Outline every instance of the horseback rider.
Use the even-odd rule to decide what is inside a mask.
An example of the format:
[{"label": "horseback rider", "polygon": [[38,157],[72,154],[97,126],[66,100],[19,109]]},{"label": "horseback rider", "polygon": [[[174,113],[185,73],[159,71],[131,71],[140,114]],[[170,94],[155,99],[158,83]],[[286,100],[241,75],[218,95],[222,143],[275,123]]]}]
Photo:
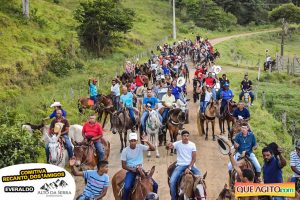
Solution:
[{"label": "horseback rider", "polygon": [[[146,151],[155,151],[155,147],[148,141],[146,136],[142,137],[142,141],[148,145],[148,146],[140,144],[137,144],[137,134],[135,133],[130,133],[128,138],[129,142],[129,146],[122,150],[121,156],[122,168],[126,170],[126,175],[124,181],[124,190],[122,198],[124,200],[129,200],[130,198],[130,191],[133,187],[135,182],[135,179],[140,169],[142,169],[143,165],[143,152]],[[153,193],[157,193],[158,189],[158,185],[154,180],[152,177],[153,185]]]},{"label": "horseback rider", "polygon": [[144,83],[145,85],[143,74],[142,76],[141,71],[139,71],[135,79],[136,88],[134,89],[137,89],[139,87],[144,86]]},{"label": "horseback rider", "polygon": [[172,89],[172,94],[174,95],[176,102],[179,98],[180,100],[182,90],[181,89],[181,88],[177,86],[177,84],[176,80],[173,80],[172,83],[173,84],[169,87]]},{"label": "horseback rider", "polygon": [[169,87],[167,93],[163,95],[162,100],[162,105],[164,106],[164,110],[162,114],[163,125],[164,123],[165,125],[167,118],[168,114],[170,110],[171,109],[172,109],[173,102],[174,104],[176,100],[175,99],[174,95],[172,93],[172,89],[170,88]]},{"label": "horseback rider", "polygon": [[56,112],[57,110],[61,110],[62,111],[62,115],[65,119],[66,117],[66,111],[62,109],[62,106],[60,102],[54,102],[53,105],[52,103],[50,107],[52,108],[53,106],[55,110],[47,117],[43,119],[43,121],[46,120],[51,119],[55,117],[56,117]]},{"label": "horseback rider", "polygon": [[222,99],[221,104],[220,112],[222,116],[223,115],[225,106],[227,105],[227,102],[232,100],[234,96],[233,92],[229,89],[229,84],[227,83],[224,84],[224,89],[221,93],[220,95],[220,99]]},{"label": "horseback rider", "polygon": [[292,179],[291,177],[291,182],[292,182],[296,183],[300,177],[300,140],[298,139],[297,139],[294,144],[295,150],[290,153],[290,165],[293,172]]},{"label": "horseback rider", "polygon": [[98,93],[96,83],[97,85],[97,80],[95,79],[93,79],[91,83],[91,79],[88,80],[89,89],[90,99],[94,101],[94,103],[95,105],[97,101],[97,97]]},{"label": "horseback rider", "polygon": [[120,96],[120,84],[119,86],[120,80],[117,78],[116,78],[112,80],[111,90],[113,97],[114,110],[115,109],[117,111],[119,110]]},{"label": "horseback rider", "polygon": [[219,78],[220,84],[220,89],[217,94],[217,99],[219,100],[220,99],[220,95],[223,90],[225,90],[224,86],[226,82],[228,85],[230,82],[226,75],[227,74],[223,74],[221,78]]},{"label": "horseback rider", "polygon": [[216,91],[214,87],[216,84],[216,82],[215,78],[212,77],[212,72],[209,72],[208,74],[208,78],[207,76],[204,80],[207,88],[211,88],[212,96],[215,101],[216,99]]},{"label": "horseback rider", "polygon": [[213,94],[212,89],[211,87],[207,87],[207,89],[205,91],[205,97],[203,105],[201,107],[201,116],[204,116],[204,113],[207,106],[211,99],[212,97],[213,99]]},{"label": "horseback rider", "polygon": [[129,116],[134,126],[133,126],[134,128],[136,124],[136,120],[134,114],[133,101],[134,95],[130,92],[128,92],[128,90],[126,86],[123,86],[122,89],[122,93],[123,93],[120,98],[120,102],[121,108],[127,107],[126,108],[129,112]]},{"label": "horseback rider", "polygon": [[[255,178],[256,182],[260,182],[261,167],[254,153],[253,154],[253,150],[257,149],[257,145],[255,135],[250,131],[247,123],[243,123],[241,127],[241,132],[237,134],[235,138],[234,139],[234,147],[237,151],[235,155],[235,159],[237,160],[243,152],[244,151],[246,151],[246,154],[250,157],[248,157],[255,169]],[[232,168],[232,166],[230,162],[228,165],[229,174],[231,174]]]},{"label": "horseback rider", "polygon": [[[69,127],[70,127],[68,120],[62,116],[62,112],[61,110],[57,110],[56,113],[56,118],[52,120],[51,124],[50,125],[50,129],[49,134],[58,134],[64,138],[69,158],[70,159],[74,156],[72,146],[69,136],[68,138]],[[46,144],[46,154],[47,164],[49,161],[49,154],[50,156],[49,148],[49,144],[50,143]],[[57,132],[56,133],[54,128],[56,123],[62,123],[63,125],[59,131]]]},{"label": "horseback rider", "polygon": [[246,108],[245,107],[245,103],[243,101],[239,101],[238,106],[238,108],[233,111],[234,123],[238,120],[244,120],[248,121],[250,118],[250,113],[248,109]]},{"label": "horseback rider", "polygon": [[78,171],[78,169],[74,166],[76,161],[75,159],[71,159],[70,161],[70,165],[72,172],[74,176],[83,176],[87,183],[82,194],[80,194],[75,200],[79,200],[102,199],[106,195],[109,185],[109,177],[107,173],[108,171],[108,162],[106,161],[101,161],[97,163],[97,170],[92,170]]},{"label": "horseback rider", "polygon": [[266,60],[266,65],[267,69],[269,69],[272,61],[272,59],[270,55],[267,55]]},{"label": "horseback rider", "polygon": [[82,135],[84,139],[85,143],[87,143],[90,141],[92,141],[96,149],[98,156],[98,161],[100,161],[104,160],[105,154],[104,149],[102,143],[104,141],[103,136],[103,130],[101,125],[97,122],[96,121],[96,117],[95,115],[91,115],[89,118],[89,121],[85,123],[82,129]]},{"label": "horseback rider", "polygon": [[254,95],[252,91],[251,92],[252,88],[252,81],[248,79],[248,74],[246,74],[244,75],[244,79],[241,83],[241,89],[242,91],[239,96],[239,100],[242,100],[242,96],[243,97],[245,92],[249,92],[249,94],[251,98],[251,105],[253,105],[254,97]]},{"label": "horseback rider", "polygon": [[146,130],[146,121],[148,117],[150,111],[155,110],[157,113],[159,117],[159,118],[162,123],[162,118],[158,111],[157,112],[158,106],[158,100],[157,98],[153,96],[151,88],[147,88],[147,95],[143,100],[143,105],[144,111],[141,118],[141,126],[142,130],[140,131],[144,131],[145,134]]},{"label": "horseback rider", "polygon": [[173,172],[170,178],[170,186],[171,198],[172,200],[176,200],[177,193],[177,189],[176,187],[179,180],[179,179],[183,173],[187,174],[192,172],[195,175],[201,175],[201,173],[199,169],[195,166],[196,158],[196,146],[194,142],[189,141],[189,137],[190,133],[188,131],[184,130],[181,132],[182,140],[174,142],[175,143],[169,143],[166,148],[169,149],[176,149],[177,151],[177,160],[176,167]]}]

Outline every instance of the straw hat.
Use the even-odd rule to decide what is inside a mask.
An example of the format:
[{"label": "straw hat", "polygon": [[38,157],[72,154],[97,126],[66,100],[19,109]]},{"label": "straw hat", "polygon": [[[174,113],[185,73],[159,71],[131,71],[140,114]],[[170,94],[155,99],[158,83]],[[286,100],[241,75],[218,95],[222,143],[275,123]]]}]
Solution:
[{"label": "straw hat", "polygon": [[218,143],[220,152],[224,155],[228,155],[230,152],[230,148],[228,139],[225,137],[221,136],[219,137],[218,137],[217,141]]},{"label": "straw hat", "polygon": [[53,105],[52,103],[50,107],[53,107],[62,106],[60,102],[54,102]]}]

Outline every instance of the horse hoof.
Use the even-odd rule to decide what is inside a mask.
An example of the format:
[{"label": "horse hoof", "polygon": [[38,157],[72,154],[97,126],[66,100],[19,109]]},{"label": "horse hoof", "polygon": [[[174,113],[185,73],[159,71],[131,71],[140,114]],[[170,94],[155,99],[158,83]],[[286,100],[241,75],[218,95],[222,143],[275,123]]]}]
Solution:
[{"label": "horse hoof", "polygon": [[217,139],[213,138],[213,142],[214,141]]},{"label": "horse hoof", "polygon": [[156,155],[156,158],[160,158],[160,156],[158,155]]},{"label": "horse hoof", "polygon": [[206,142],[208,139],[206,136],[205,138]]},{"label": "horse hoof", "polygon": [[173,156],[173,153],[170,153],[170,156]]},{"label": "horse hoof", "polygon": [[150,156],[152,155],[147,155],[148,158],[152,157]]}]

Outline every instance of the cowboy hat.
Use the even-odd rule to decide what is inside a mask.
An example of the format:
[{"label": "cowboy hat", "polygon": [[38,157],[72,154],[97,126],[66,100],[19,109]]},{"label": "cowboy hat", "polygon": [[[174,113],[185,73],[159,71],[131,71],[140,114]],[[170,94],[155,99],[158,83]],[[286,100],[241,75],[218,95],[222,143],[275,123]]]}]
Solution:
[{"label": "cowboy hat", "polygon": [[183,77],[179,77],[177,81],[177,85],[178,87],[182,87],[185,83],[185,79]]},{"label": "cowboy hat", "polygon": [[53,107],[62,106],[60,102],[54,102],[53,105],[52,103],[50,107]]},{"label": "cowboy hat", "polygon": [[222,154],[225,155],[229,154],[231,149],[230,150],[230,146],[227,138],[225,137],[220,136],[220,138],[219,136],[217,140],[219,147],[219,149]]}]

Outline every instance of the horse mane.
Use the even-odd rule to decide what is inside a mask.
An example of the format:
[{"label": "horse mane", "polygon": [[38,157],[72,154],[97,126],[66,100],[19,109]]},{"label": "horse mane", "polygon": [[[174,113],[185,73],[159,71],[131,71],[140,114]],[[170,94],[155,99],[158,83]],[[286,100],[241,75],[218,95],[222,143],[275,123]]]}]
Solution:
[{"label": "horse mane", "polygon": [[44,127],[44,123],[38,124],[40,125],[36,125],[29,123],[24,123],[24,125],[28,125],[29,126],[34,130],[39,130]]}]

